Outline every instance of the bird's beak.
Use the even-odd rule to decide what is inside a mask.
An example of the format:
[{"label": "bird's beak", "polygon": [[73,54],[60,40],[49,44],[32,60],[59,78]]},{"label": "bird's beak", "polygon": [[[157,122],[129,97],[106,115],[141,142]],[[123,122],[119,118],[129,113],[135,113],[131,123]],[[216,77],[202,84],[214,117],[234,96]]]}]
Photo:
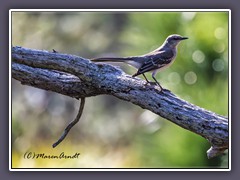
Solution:
[{"label": "bird's beak", "polygon": [[181,40],[185,40],[189,38],[187,37],[182,37]]}]

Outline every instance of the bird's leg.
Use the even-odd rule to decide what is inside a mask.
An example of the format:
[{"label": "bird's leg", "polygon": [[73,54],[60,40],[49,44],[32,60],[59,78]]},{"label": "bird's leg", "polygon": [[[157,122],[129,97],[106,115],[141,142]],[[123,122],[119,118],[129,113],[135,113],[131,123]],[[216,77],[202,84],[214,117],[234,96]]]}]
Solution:
[{"label": "bird's leg", "polygon": [[161,91],[163,90],[162,86],[160,84],[155,78],[153,75],[152,77],[158,86],[160,87]]},{"label": "bird's leg", "polygon": [[[161,91],[163,90],[163,89],[160,84],[156,79],[155,77],[154,77],[156,72],[153,72],[152,75],[152,77],[157,85],[160,87]],[[144,73],[142,74],[147,82],[147,83],[152,84],[150,83],[155,83],[153,82],[148,81],[148,80],[145,75]]]},{"label": "bird's leg", "polygon": [[152,74],[152,77],[156,83],[157,83],[160,88],[161,92],[163,90],[162,86],[160,84],[156,79],[154,76],[155,76],[156,72],[155,70]]},{"label": "bird's leg", "polygon": [[[163,90],[162,86],[160,84],[156,79],[154,76],[155,76],[156,72],[153,72],[152,74],[152,78],[153,78],[155,82],[150,82],[146,77],[144,73],[142,73],[143,76],[147,82],[147,83],[152,84],[150,83],[155,83],[159,86],[161,91]],[[134,75],[133,76],[134,78]]]},{"label": "bird's leg", "polygon": [[144,73],[142,74],[147,82],[148,83],[150,83],[150,80],[149,82]]}]

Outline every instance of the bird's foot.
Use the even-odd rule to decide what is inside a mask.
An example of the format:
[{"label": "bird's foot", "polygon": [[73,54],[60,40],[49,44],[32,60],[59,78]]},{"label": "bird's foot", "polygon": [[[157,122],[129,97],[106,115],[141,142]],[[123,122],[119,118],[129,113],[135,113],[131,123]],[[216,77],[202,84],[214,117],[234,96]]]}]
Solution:
[{"label": "bird's foot", "polygon": [[158,86],[159,87],[161,92],[166,89],[162,88],[162,87],[159,83],[155,82],[152,82],[148,81],[148,83],[147,81],[145,85],[150,84],[151,85]]}]

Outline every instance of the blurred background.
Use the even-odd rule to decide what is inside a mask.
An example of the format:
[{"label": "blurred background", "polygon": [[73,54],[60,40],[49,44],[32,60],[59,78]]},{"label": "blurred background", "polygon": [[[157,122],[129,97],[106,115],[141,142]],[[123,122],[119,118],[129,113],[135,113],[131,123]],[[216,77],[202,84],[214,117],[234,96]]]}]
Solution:
[{"label": "blurred background", "polygon": [[[52,145],[60,136],[67,125],[76,115],[79,104],[77,100],[58,94],[23,85],[12,78],[12,168],[19,168],[164,168],[228,168],[228,154],[208,160],[205,152],[211,147],[207,140],[172,123],[148,111],[129,103],[107,95],[103,95],[86,99],[86,105],[79,123],[72,129],[64,141],[53,150]],[[179,34],[190,38],[178,45],[178,55],[173,65],[155,76],[163,87],[168,89],[181,98],[194,104],[224,116],[228,116],[228,12],[12,12],[12,46],[19,46],[36,49],[52,51],[54,49],[62,53],[72,54],[87,58],[91,58],[108,55],[119,56],[125,56],[142,55],[159,47],[169,34]],[[81,153],[78,159],[67,160],[47,159],[26,159],[22,156],[27,152],[44,153],[48,155],[57,155],[62,152],[70,156],[77,152]],[[126,65],[120,66],[127,74],[133,74],[136,70]],[[151,80],[151,74],[146,73],[147,77]]]}]

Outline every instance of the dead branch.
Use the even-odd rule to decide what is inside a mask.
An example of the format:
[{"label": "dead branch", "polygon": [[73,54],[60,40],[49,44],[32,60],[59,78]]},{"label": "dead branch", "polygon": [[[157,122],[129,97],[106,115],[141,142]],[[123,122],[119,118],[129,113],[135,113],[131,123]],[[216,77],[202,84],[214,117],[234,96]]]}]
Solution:
[{"label": "dead branch", "polygon": [[20,47],[12,47],[12,77],[24,84],[66,95],[75,98],[83,98],[105,94],[112,95],[118,98],[132,103],[145,109],[147,109],[172,122],[188,130],[200,135],[205,138],[210,142],[211,146],[207,153],[209,158],[214,157],[224,152],[228,147],[229,136],[228,129],[228,119],[225,117],[214,113],[189,103],[177,97],[166,89],[161,92],[158,86],[147,84],[146,86],[145,81],[138,78],[134,78],[120,70],[112,66],[105,64],[95,64],[88,60],[77,56],[52,52],[38,50],[28,49]]}]

